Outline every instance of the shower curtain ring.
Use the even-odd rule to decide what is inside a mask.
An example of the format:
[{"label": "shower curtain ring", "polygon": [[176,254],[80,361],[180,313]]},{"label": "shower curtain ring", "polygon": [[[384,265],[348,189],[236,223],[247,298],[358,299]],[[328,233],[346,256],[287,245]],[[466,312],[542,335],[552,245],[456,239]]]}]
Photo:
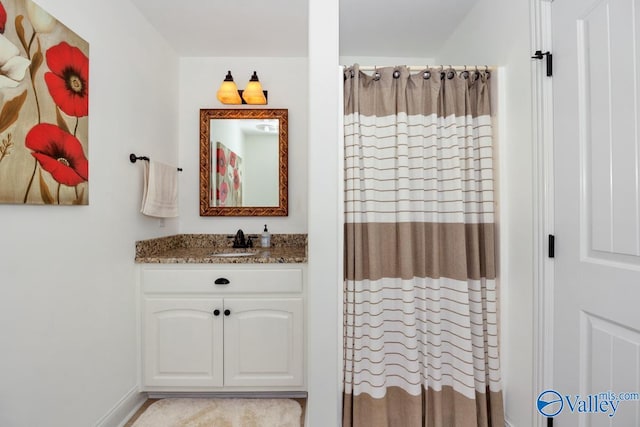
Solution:
[{"label": "shower curtain ring", "polygon": [[468,79],[469,77],[469,72],[467,71],[467,67],[468,66],[464,65],[464,69],[461,73],[461,74],[464,79]]},{"label": "shower curtain ring", "polygon": [[381,76],[380,74],[377,70],[377,66],[374,66],[374,81],[376,81],[380,80]]},{"label": "shower curtain ring", "polygon": [[490,73],[488,66],[486,64],[485,67],[486,79],[490,79],[491,75],[491,71]]}]

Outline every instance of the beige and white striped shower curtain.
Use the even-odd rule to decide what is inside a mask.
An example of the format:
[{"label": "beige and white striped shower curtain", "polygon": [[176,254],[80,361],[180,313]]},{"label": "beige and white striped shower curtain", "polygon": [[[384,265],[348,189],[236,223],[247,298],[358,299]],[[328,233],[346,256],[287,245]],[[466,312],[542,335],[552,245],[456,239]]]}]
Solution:
[{"label": "beige and white striped shower curtain", "polygon": [[344,369],[343,425],[347,427],[480,426],[504,426],[498,344],[497,295],[495,275],[493,157],[488,72],[470,70],[466,79],[460,71],[432,69],[413,74],[405,67],[377,69],[378,78],[364,73],[356,65],[345,70],[345,214]]}]

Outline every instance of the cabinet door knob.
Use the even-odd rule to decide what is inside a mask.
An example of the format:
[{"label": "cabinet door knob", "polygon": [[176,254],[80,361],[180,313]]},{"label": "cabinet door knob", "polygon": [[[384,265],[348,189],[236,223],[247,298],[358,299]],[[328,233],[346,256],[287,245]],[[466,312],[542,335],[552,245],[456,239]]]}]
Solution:
[{"label": "cabinet door knob", "polygon": [[224,315],[227,316],[228,316],[232,313],[231,312],[229,309],[225,309],[224,311]]},{"label": "cabinet door knob", "polygon": [[215,316],[219,316],[220,312],[220,310],[219,309],[215,309],[213,312],[214,317]]},{"label": "cabinet door knob", "polygon": [[214,283],[217,285],[226,285],[230,283],[230,281],[228,279],[224,278],[217,278]]}]

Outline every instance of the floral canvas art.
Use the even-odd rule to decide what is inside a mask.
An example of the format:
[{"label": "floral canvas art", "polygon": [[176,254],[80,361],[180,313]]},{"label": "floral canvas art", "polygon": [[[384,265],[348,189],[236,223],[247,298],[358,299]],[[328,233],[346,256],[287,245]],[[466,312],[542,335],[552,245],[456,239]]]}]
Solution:
[{"label": "floral canvas art", "polygon": [[88,43],[31,0],[0,0],[0,203],[74,205],[88,205],[89,162],[88,157],[89,54]]},{"label": "floral canvas art", "polygon": [[217,141],[216,148],[216,172],[215,176],[216,182],[214,187],[216,192],[215,199],[215,206],[222,206],[231,207],[242,206],[242,177],[243,173],[242,164],[242,158],[223,144]]}]

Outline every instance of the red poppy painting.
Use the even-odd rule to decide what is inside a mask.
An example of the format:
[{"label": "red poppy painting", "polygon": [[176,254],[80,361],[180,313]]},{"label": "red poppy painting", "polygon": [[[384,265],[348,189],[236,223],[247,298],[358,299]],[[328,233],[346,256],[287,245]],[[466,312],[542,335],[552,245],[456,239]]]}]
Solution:
[{"label": "red poppy painting", "polygon": [[70,46],[66,41],[61,43],[48,49],[46,53],[46,62],[52,72],[47,72],[44,76],[49,92],[57,106],[65,113],[70,116],[77,117],[83,117],[88,115],[88,72],[89,62],[87,56],[85,56],[79,48]]},{"label": "red poppy painting", "polygon": [[7,18],[7,14],[6,10],[2,4],[0,2],[0,34],[4,34]]},{"label": "red poppy painting", "polygon": [[225,150],[221,148],[216,149],[217,155],[217,173],[221,175],[226,175],[227,165]]},{"label": "red poppy painting", "polygon": [[61,184],[74,187],[88,179],[88,162],[84,154],[81,143],[76,137],[54,125],[48,124],[37,124],[26,136],[25,144],[29,149],[33,150],[31,154],[37,159],[43,169],[50,173],[55,181]]},{"label": "red poppy painting", "polygon": [[233,169],[233,187],[235,191],[238,191],[239,190],[241,181],[240,182],[240,177],[239,173],[237,169]]},{"label": "red poppy painting", "polygon": [[89,166],[88,155],[89,74],[89,46],[87,42],[31,0],[0,0],[0,114],[0,203],[72,205],[88,205]]},{"label": "red poppy painting", "polygon": [[219,189],[217,193],[220,206],[226,206],[227,199],[229,192],[229,188],[227,183],[226,182],[222,182]]},{"label": "red poppy painting", "polygon": [[216,143],[216,162],[217,166],[216,181],[216,199],[213,205],[220,206],[233,207],[242,206],[242,177],[243,173],[242,164],[242,158],[235,152],[230,149],[220,142]]}]

